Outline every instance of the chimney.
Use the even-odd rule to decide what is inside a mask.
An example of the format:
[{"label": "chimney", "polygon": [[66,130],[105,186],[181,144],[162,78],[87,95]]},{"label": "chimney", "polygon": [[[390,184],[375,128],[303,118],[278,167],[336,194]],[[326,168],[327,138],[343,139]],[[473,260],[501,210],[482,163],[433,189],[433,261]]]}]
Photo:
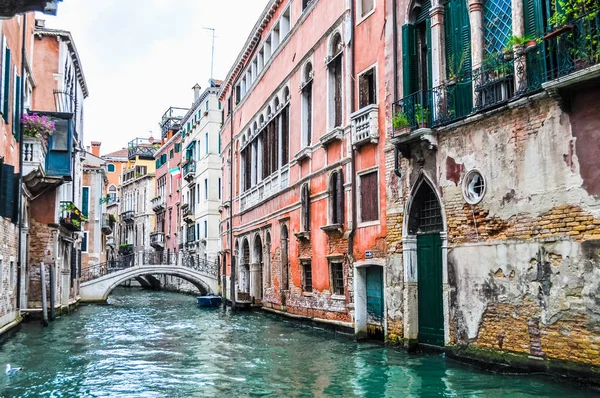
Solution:
[{"label": "chimney", "polygon": [[193,86],[194,99],[193,103],[196,103],[200,95],[201,86],[197,83]]},{"label": "chimney", "polygon": [[91,153],[95,156],[100,157],[100,152],[101,142],[92,141],[91,144],[92,148],[92,152]]}]

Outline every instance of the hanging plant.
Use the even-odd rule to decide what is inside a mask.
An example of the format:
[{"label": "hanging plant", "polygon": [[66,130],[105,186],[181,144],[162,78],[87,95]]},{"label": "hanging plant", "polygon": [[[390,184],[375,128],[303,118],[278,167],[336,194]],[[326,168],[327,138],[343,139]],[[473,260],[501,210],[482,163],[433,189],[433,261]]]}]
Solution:
[{"label": "hanging plant", "polygon": [[35,113],[31,114],[24,114],[22,120],[21,119],[23,136],[27,137],[40,138],[46,143],[47,143],[50,136],[54,133],[55,129],[55,123],[46,116],[40,116]]}]

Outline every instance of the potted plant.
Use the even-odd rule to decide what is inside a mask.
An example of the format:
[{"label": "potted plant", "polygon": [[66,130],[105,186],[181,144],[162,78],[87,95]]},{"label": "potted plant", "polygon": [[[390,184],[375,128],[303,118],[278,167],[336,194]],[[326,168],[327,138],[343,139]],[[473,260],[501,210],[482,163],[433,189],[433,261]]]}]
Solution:
[{"label": "potted plant", "polygon": [[399,112],[396,112],[392,119],[392,123],[394,130],[398,131],[399,134],[402,134],[406,132],[410,129],[410,123],[409,123],[407,115],[403,112],[401,111],[397,111]]},{"label": "potted plant", "polygon": [[532,37],[524,36],[524,37],[513,35],[508,41],[504,50],[505,58],[506,61],[506,54],[510,52],[514,49],[516,56],[522,56],[524,53],[525,46],[531,41],[535,42],[535,39],[530,38]]},{"label": "potted plant", "polygon": [[448,63],[448,78],[446,82],[449,85],[455,85],[459,81],[462,74],[465,60],[466,50],[461,53],[460,59],[456,60],[454,56],[455,55],[451,55]]},{"label": "potted plant", "polygon": [[429,109],[426,107],[424,107],[420,104],[415,104],[415,119],[421,129],[422,128],[428,127],[429,115],[430,117]]},{"label": "potted plant", "polygon": [[48,140],[50,136],[54,133],[55,129],[55,123],[46,116],[40,116],[34,112],[33,114],[24,114],[21,121],[22,123],[22,132],[24,137],[41,138],[42,142],[47,146]]}]

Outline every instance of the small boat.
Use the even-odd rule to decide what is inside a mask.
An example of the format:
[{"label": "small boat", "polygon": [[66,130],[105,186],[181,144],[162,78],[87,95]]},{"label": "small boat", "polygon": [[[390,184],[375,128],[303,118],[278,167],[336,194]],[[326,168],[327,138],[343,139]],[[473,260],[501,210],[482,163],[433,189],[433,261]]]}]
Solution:
[{"label": "small boat", "polygon": [[222,302],[222,298],[220,296],[214,295],[208,295],[206,296],[198,296],[197,298],[197,302],[199,307],[216,307],[220,306]]}]

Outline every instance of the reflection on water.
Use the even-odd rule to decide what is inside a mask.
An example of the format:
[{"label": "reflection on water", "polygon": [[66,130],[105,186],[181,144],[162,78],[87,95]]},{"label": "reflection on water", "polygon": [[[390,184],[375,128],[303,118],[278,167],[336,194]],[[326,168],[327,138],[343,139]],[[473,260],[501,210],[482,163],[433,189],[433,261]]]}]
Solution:
[{"label": "reflection on water", "polygon": [[233,313],[220,309],[203,310],[195,307],[195,297],[159,292],[116,290],[111,297],[110,306],[85,306],[43,329],[35,323],[23,325],[22,329],[0,347],[0,365],[22,366],[24,370],[12,377],[1,374],[0,390],[3,396],[37,397],[42,396],[70,397],[89,396],[198,397],[212,396],[221,397],[243,396],[262,397],[288,396],[301,397],[324,396],[347,397],[427,397],[431,396],[468,397],[590,396],[595,392],[537,377],[488,374],[453,362],[438,355],[418,356],[372,344],[358,344],[328,332],[259,313]]}]

